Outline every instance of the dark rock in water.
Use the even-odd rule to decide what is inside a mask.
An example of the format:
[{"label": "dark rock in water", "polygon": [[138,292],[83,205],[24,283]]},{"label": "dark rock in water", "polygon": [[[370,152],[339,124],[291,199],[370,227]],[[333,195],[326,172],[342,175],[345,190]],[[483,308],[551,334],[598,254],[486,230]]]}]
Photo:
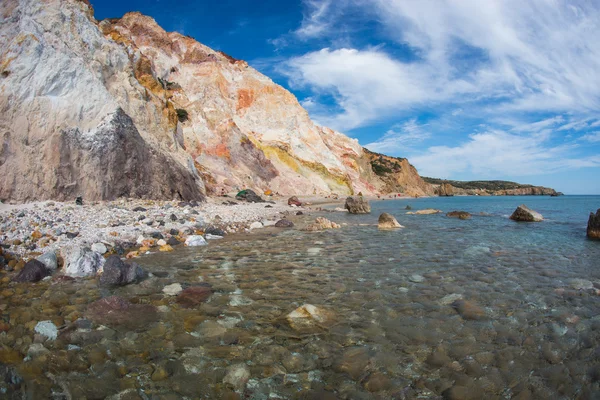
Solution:
[{"label": "dark rock in water", "polygon": [[147,329],[147,325],[157,319],[158,315],[156,308],[154,306],[143,304],[133,304],[121,297],[117,296],[111,296],[95,301],[89,305],[86,312],[86,317],[95,323],[114,327],[118,326],[122,326],[128,329]]},{"label": "dark rock in water", "polygon": [[596,239],[600,239],[600,209],[598,209],[596,213],[597,214],[591,213],[590,214],[587,229],[587,237],[589,238]]},{"label": "dark rock in water", "polygon": [[131,211],[136,212],[146,212],[147,210],[147,209],[137,206],[139,207],[136,207]]},{"label": "dark rock in water", "polygon": [[345,208],[352,214],[363,214],[370,213],[371,211],[370,205],[368,201],[364,197],[360,196],[348,196],[345,203]]},{"label": "dark rock in water", "polygon": [[289,220],[285,219],[282,219],[277,222],[276,221],[275,227],[282,228],[290,228],[294,226],[293,222]]},{"label": "dark rock in water", "polygon": [[179,240],[174,237],[171,237],[166,241],[168,245],[173,246],[181,244],[181,242]]},{"label": "dark rock in water", "polygon": [[524,205],[520,205],[513,213],[510,218],[511,219],[516,221],[531,222],[538,222],[543,221],[543,216],[535,211],[530,209]]},{"label": "dark rock in water", "polygon": [[68,239],[73,239],[79,235],[79,232],[66,232],[66,234],[65,234]]},{"label": "dark rock in water", "polygon": [[293,196],[288,199],[288,205],[292,205],[300,207],[302,204],[296,196]]},{"label": "dark rock in water", "polygon": [[39,261],[34,259],[27,262],[23,268],[19,273],[13,280],[15,282],[37,282],[50,275],[50,272],[43,263]]},{"label": "dark rock in water", "polygon": [[175,214],[171,214],[170,216],[170,220],[173,221],[177,221],[178,218],[177,217]]},{"label": "dark rock in water", "polygon": [[77,197],[75,201],[75,204],[79,206],[82,206],[83,205],[83,201],[82,197]]},{"label": "dark rock in water", "polygon": [[298,211],[297,210],[296,215],[302,215],[305,214],[301,211]]},{"label": "dark rock in water", "polygon": [[409,205],[408,204],[405,208],[405,210],[412,210],[412,207]]},{"label": "dark rock in water", "polygon": [[107,258],[104,266],[102,275],[100,277],[99,284],[102,286],[121,286],[141,280],[147,275],[141,267],[134,263],[128,264],[123,262],[118,256],[114,255]]},{"label": "dark rock in water", "polygon": [[207,300],[211,296],[212,292],[210,285],[206,285],[204,286],[197,286],[189,287],[185,289],[177,295],[177,302],[184,307],[191,308],[199,305]]},{"label": "dark rock in water", "polygon": [[209,234],[217,236],[225,236],[226,234],[226,232],[222,229],[215,227],[209,227],[205,229],[205,234]]},{"label": "dark rock in water", "polygon": [[395,217],[388,213],[382,213],[379,218],[378,221],[378,228],[381,229],[387,229],[402,228],[402,227],[395,218]]},{"label": "dark rock in water", "polygon": [[236,199],[239,200],[244,200],[248,202],[252,202],[257,203],[265,202],[262,198],[253,191],[250,189],[246,189],[241,191],[236,195]]},{"label": "dark rock in water", "polygon": [[471,214],[465,211],[451,211],[446,214],[446,216],[451,217],[458,218],[462,220],[470,219],[471,218]]}]

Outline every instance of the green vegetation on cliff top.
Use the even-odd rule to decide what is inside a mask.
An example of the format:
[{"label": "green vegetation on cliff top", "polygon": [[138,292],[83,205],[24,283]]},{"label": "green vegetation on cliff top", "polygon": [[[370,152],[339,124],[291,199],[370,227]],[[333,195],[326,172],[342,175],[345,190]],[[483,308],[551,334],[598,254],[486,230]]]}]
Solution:
[{"label": "green vegetation on cliff top", "polygon": [[465,181],[445,180],[436,178],[422,177],[425,182],[432,184],[437,184],[448,183],[456,188],[467,189],[479,189],[495,191],[498,190],[503,190],[527,188],[533,187],[533,185],[525,184],[521,184],[514,182],[497,180],[485,181]]}]

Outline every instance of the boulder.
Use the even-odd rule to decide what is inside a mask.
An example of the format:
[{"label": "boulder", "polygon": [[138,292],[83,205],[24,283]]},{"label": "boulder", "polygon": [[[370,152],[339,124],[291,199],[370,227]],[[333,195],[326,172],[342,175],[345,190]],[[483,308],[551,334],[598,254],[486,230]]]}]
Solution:
[{"label": "boulder", "polygon": [[591,213],[590,214],[587,229],[587,237],[589,238],[596,239],[600,239],[600,209],[598,209],[596,213],[597,214]]},{"label": "boulder", "polygon": [[287,315],[286,318],[291,328],[297,331],[305,331],[320,327],[325,326],[333,322],[334,318],[333,313],[325,309],[309,304],[304,304]]},{"label": "boulder", "polygon": [[314,223],[307,226],[304,230],[309,231],[317,231],[329,229],[339,229],[340,225],[325,218],[321,217],[317,217]]},{"label": "boulder", "polygon": [[237,193],[236,198],[238,200],[244,200],[248,202],[260,203],[265,201],[251,189],[246,189]]},{"label": "boulder", "polygon": [[521,205],[517,207],[517,208],[509,218],[515,221],[530,222],[538,222],[543,221],[543,216],[535,211],[529,209],[526,205]]},{"label": "boulder", "polygon": [[100,276],[99,283],[102,286],[123,286],[144,279],[147,275],[143,269],[138,265],[134,263],[129,264],[124,262],[116,255],[112,255],[106,259],[103,269],[102,275]]},{"label": "boulder", "polygon": [[302,206],[302,204],[296,196],[293,196],[288,199],[288,205],[292,206],[293,205],[298,207]]},{"label": "boulder", "polygon": [[387,229],[402,228],[403,226],[399,224],[395,217],[388,213],[383,213],[379,216],[378,223],[378,228],[381,229]]},{"label": "boulder", "polygon": [[203,236],[197,235],[190,235],[192,236],[188,236],[185,242],[185,245],[192,247],[201,246],[207,245],[207,243]]},{"label": "boulder", "polygon": [[282,219],[278,221],[277,221],[274,226],[280,228],[289,228],[294,227],[294,223],[291,221],[286,219]]},{"label": "boulder", "polygon": [[345,209],[347,209],[349,213],[354,214],[363,214],[370,213],[371,211],[370,205],[368,201],[364,197],[360,196],[349,196],[346,200],[345,205]]},{"label": "boulder", "polygon": [[58,266],[58,262],[56,254],[54,251],[49,251],[38,257],[37,256],[37,260],[43,263],[50,272],[53,272],[57,270]]},{"label": "boulder", "polygon": [[83,277],[92,276],[102,271],[105,260],[99,253],[93,251],[88,248],[78,247],[74,248],[69,257],[65,272],[66,275],[73,277]]},{"label": "boulder", "polygon": [[470,219],[471,218],[471,214],[465,211],[453,211],[449,212],[445,215],[448,217],[458,218],[462,220]]},{"label": "boulder", "polygon": [[225,236],[226,234],[226,232],[224,230],[217,227],[211,227],[213,226],[206,228],[205,233],[206,234],[210,234],[216,236]]},{"label": "boulder", "polygon": [[13,280],[15,282],[37,282],[50,275],[51,273],[49,269],[41,262],[35,259],[27,262],[23,268],[19,273]]}]

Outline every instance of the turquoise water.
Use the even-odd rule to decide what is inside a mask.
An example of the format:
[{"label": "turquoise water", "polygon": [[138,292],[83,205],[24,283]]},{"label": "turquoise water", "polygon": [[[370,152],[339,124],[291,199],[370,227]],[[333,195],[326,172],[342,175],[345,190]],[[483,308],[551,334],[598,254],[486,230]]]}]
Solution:
[{"label": "turquoise water", "polygon": [[[68,393],[71,398],[102,398],[119,393],[126,398],[367,399],[600,399],[600,242],[585,239],[588,213],[600,207],[600,196],[563,197],[460,197],[375,201],[370,215],[324,212],[301,216],[295,223],[300,228],[320,214],[343,225],[341,229],[319,232],[266,229],[213,242],[203,248],[181,248],[172,253],[152,254],[138,260],[154,276],[139,284],[111,290],[98,290],[95,280],[61,284],[39,283],[24,296],[12,297],[9,306],[16,323],[48,319],[43,312],[86,316],[87,304],[103,296],[118,295],[136,304],[152,304],[160,310],[156,316],[129,316],[138,324],[93,323],[90,329],[72,329],[47,346],[50,353],[33,357],[19,366],[32,399],[48,393]],[[161,290],[174,282],[187,287],[210,284],[214,292],[206,302],[186,309]],[[294,330],[285,316],[304,304],[313,304],[332,318],[303,331]],[[547,218],[541,223],[517,223],[507,218],[522,202]],[[391,212],[405,228],[393,231],[378,231],[376,224],[380,212]],[[0,340],[5,345],[28,350],[27,329]],[[434,215],[405,215],[407,203],[415,210],[435,207],[445,213]],[[444,216],[446,211],[463,210],[474,214],[468,221]],[[26,375],[33,370],[38,378]]]}]

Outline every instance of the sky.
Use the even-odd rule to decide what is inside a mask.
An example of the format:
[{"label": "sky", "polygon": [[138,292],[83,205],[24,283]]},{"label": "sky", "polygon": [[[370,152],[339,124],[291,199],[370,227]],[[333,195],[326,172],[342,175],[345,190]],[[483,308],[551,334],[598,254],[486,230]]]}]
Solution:
[{"label": "sky", "polygon": [[178,1],[152,0],[91,0],[97,19],[119,17],[129,11],[138,11],[153,17],[164,29],[189,35],[206,45],[248,62],[252,66],[295,94],[315,122],[333,128],[353,137],[370,150],[409,159],[422,176],[461,180],[501,179],[552,187],[568,194],[600,194],[600,16],[600,0],[264,0]]}]

